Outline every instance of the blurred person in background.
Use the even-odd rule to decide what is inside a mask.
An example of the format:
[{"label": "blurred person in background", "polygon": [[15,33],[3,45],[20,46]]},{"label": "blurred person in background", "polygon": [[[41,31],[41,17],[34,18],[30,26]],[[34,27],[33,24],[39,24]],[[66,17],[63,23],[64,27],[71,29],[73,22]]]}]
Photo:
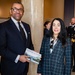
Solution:
[{"label": "blurred person in background", "polygon": [[49,21],[45,21],[44,26],[44,35],[45,37],[48,33],[49,35],[49,30],[51,25],[51,21],[47,20]]}]

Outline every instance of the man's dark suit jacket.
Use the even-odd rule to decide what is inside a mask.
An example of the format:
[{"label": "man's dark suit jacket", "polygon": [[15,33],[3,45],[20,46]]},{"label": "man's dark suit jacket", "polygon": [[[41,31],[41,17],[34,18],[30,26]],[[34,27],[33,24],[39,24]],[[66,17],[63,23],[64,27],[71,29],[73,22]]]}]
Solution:
[{"label": "man's dark suit jacket", "polygon": [[19,63],[15,63],[15,58],[16,60],[17,55],[23,55],[25,51],[26,47],[27,48],[33,49],[33,47],[31,39],[31,34],[29,25],[23,22],[22,23],[24,26],[26,30],[28,38],[24,40],[26,41],[24,42],[20,33],[13,21],[10,19],[9,20],[3,23],[1,23],[0,28],[0,48],[1,62],[1,69],[2,75],[19,75],[24,72],[27,73],[28,69],[28,64],[30,63],[27,62],[23,63],[19,61],[17,62]]}]

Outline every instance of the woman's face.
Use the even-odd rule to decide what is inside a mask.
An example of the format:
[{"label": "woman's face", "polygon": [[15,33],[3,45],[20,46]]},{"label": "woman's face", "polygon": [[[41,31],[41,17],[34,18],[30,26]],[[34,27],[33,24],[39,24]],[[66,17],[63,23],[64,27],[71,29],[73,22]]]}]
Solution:
[{"label": "woman's face", "polygon": [[53,32],[54,35],[58,35],[60,33],[61,27],[60,22],[57,20],[56,19],[53,23],[53,24],[52,28]]}]

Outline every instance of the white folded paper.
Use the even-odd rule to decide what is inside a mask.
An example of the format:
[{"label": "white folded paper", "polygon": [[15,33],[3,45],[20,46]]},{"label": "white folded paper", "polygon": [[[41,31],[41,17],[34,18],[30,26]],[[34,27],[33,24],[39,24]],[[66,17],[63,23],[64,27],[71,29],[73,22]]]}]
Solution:
[{"label": "white folded paper", "polygon": [[26,48],[25,55],[29,56],[28,60],[30,60],[30,61],[35,63],[38,64],[39,64],[39,62],[41,58],[41,54],[38,53],[33,50],[32,50],[28,48]]}]

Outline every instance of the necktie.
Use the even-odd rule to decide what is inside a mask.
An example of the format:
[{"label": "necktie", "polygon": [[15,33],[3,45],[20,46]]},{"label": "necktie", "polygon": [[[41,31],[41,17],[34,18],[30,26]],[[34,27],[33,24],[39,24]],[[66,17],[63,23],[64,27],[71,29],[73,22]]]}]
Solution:
[{"label": "necktie", "polygon": [[22,35],[23,40],[27,39],[26,38],[25,33],[23,29],[20,24],[20,22],[18,22],[19,27],[21,35]]}]

